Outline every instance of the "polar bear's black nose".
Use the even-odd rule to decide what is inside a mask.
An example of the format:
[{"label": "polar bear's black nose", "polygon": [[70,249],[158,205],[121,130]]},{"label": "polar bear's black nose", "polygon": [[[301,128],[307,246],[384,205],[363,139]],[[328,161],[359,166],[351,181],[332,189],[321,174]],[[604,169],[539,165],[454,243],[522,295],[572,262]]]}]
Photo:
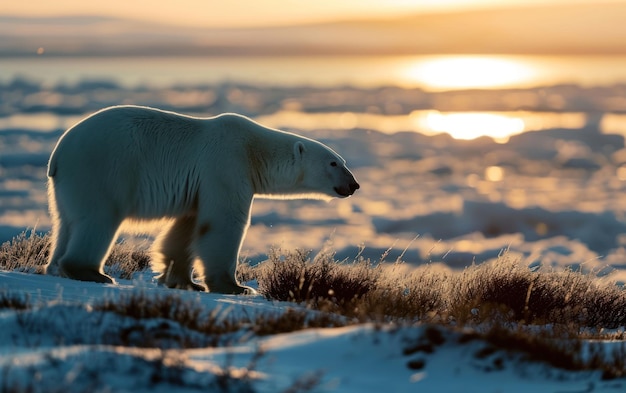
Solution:
[{"label": "polar bear's black nose", "polygon": [[360,186],[356,181],[352,181],[341,187],[335,187],[334,190],[340,197],[348,197],[354,194],[355,191],[360,188]]}]

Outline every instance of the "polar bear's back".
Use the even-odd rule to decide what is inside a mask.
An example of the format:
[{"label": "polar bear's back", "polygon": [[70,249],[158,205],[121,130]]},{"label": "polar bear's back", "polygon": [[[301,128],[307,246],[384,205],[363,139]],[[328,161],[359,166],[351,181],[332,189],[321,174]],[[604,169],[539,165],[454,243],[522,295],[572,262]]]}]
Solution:
[{"label": "polar bear's back", "polygon": [[[52,157],[53,161],[56,155],[86,152],[90,154],[109,153],[114,146],[114,150],[126,149],[126,153],[148,154],[153,152],[157,154],[161,152],[154,149],[170,148],[185,145],[185,140],[196,137],[201,127],[200,122],[202,120],[145,107],[125,106],[104,109],[86,118],[71,128],[63,135],[53,153]],[[170,143],[163,144],[163,139],[167,139]],[[97,157],[105,159],[111,155]]]},{"label": "polar bear's back", "polygon": [[144,107],[123,106],[105,109],[85,119],[67,131],[59,141],[50,159],[48,173],[56,190],[67,193],[67,199],[74,199],[71,194],[87,192],[91,195],[99,195],[104,199],[125,208],[123,215],[148,218],[157,212],[174,214],[189,207],[202,174],[197,169],[204,167],[197,160],[216,161],[223,147],[218,144],[225,139],[219,136],[225,131],[211,119],[200,119]]}]

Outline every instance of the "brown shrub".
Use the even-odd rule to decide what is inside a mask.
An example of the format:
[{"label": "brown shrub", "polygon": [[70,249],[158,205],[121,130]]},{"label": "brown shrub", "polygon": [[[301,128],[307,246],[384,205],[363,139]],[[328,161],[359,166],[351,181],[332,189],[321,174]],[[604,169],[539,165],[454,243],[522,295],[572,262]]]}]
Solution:
[{"label": "brown shrub", "polygon": [[[51,239],[49,233],[42,234],[32,230],[28,232],[22,232],[11,240],[0,245],[0,269],[10,271],[19,271],[33,273],[41,273],[48,260]],[[117,243],[113,248],[105,263],[105,268],[109,274],[122,279],[131,279],[135,273],[147,270],[150,266],[150,255],[145,249],[137,249],[125,243]]]}]

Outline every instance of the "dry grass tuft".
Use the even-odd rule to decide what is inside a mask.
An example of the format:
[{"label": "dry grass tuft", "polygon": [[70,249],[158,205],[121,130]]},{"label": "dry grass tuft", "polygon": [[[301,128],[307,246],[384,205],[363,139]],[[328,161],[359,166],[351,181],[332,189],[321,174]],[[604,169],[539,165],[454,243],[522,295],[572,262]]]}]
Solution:
[{"label": "dry grass tuft", "polygon": [[227,310],[215,309],[208,312],[200,302],[195,302],[184,299],[176,294],[157,295],[140,292],[134,292],[115,299],[109,299],[92,306],[95,311],[111,312],[139,320],[155,320],[172,321],[184,328],[202,334],[205,339],[200,342],[186,341],[179,343],[181,347],[187,348],[207,345],[216,346],[223,342],[224,337],[236,332],[239,337],[245,332],[250,332],[259,336],[290,332],[309,328],[346,326],[346,322],[336,315],[324,313],[316,313],[303,309],[289,309],[285,312],[259,313],[257,315],[231,314]]},{"label": "dry grass tuft", "polygon": [[450,293],[450,313],[463,322],[483,322],[495,319],[532,324],[555,324],[591,327],[615,328],[626,324],[626,292],[612,283],[600,280],[592,276],[567,269],[562,271],[543,271],[533,272],[518,262],[503,256],[495,262],[474,266],[465,270],[455,278],[456,285]]},{"label": "dry grass tuft", "polygon": [[0,310],[6,309],[21,310],[25,310],[31,307],[30,297],[26,294],[14,293],[4,290],[0,291]]},{"label": "dry grass tuft", "polygon": [[465,342],[476,339],[480,339],[488,345],[475,355],[479,358],[486,354],[492,354],[499,351],[520,355],[520,360],[545,363],[562,370],[573,371],[590,371],[599,370],[602,374],[603,379],[614,379],[626,376],[626,367],[623,347],[616,352],[608,353],[604,346],[598,343],[584,343],[574,337],[564,337],[554,330],[549,328],[517,329],[510,329],[496,324],[484,333],[467,333],[460,337],[459,342]]},{"label": "dry grass tuft", "polygon": [[284,256],[279,254],[279,250],[271,249],[268,258],[258,273],[259,290],[267,297],[271,299],[300,303],[305,302],[315,305],[324,300],[329,300],[338,305],[342,305],[352,303],[374,289],[380,276],[380,271],[370,266],[367,262],[360,262],[349,265],[337,263],[332,253],[321,253],[314,260],[310,260],[307,252],[297,250]]},{"label": "dry grass tuft", "polygon": [[[41,273],[48,260],[51,239],[49,233],[42,234],[32,230],[28,232],[22,232],[11,240],[0,245],[0,269],[10,271],[18,271],[30,273]],[[150,266],[150,260],[149,253],[144,250],[138,250],[124,243],[117,243],[105,263],[105,270],[114,277],[124,279],[132,279],[135,273],[147,270]]]},{"label": "dry grass tuft", "polygon": [[37,233],[34,229],[29,232],[22,232],[11,240],[0,245],[0,269],[11,271],[18,271],[31,273],[40,272],[47,261],[50,247],[50,235]]},{"label": "dry grass tuft", "polygon": [[555,271],[533,271],[504,255],[495,262],[474,265],[460,272],[456,272],[427,265],[409,271],[404,264],[372,264],[368,261],[358,260],[352,263],[336,263],[331,253],[323,253],[311,260],[308,253],[300,251],[280,255],[278,250],[271,250],[268,261],[256,267],[245,267],[245,277],[258,280],[260,292],[270,299],[305,303],[309,308],[334,312],[363,321],[381,321],[454,323],[461,326],[487,323],[546,324],[574,327],[579,330],[586,328],[615,328],[626,325],[626,292],[613,283],[571,270]]}]

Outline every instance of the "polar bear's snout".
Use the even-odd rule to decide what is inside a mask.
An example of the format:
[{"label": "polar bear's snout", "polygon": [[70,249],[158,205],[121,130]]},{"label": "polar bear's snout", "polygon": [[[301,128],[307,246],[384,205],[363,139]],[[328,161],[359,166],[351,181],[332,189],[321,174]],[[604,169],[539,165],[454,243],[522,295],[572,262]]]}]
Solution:
[{"label": "polar bear's snout", "polygon": [[350,179],[346,184],[339,187],[334,187],[334,191],[342,198],[351,196],[352,195],[361,187],[354,177],[350,174]]}]

